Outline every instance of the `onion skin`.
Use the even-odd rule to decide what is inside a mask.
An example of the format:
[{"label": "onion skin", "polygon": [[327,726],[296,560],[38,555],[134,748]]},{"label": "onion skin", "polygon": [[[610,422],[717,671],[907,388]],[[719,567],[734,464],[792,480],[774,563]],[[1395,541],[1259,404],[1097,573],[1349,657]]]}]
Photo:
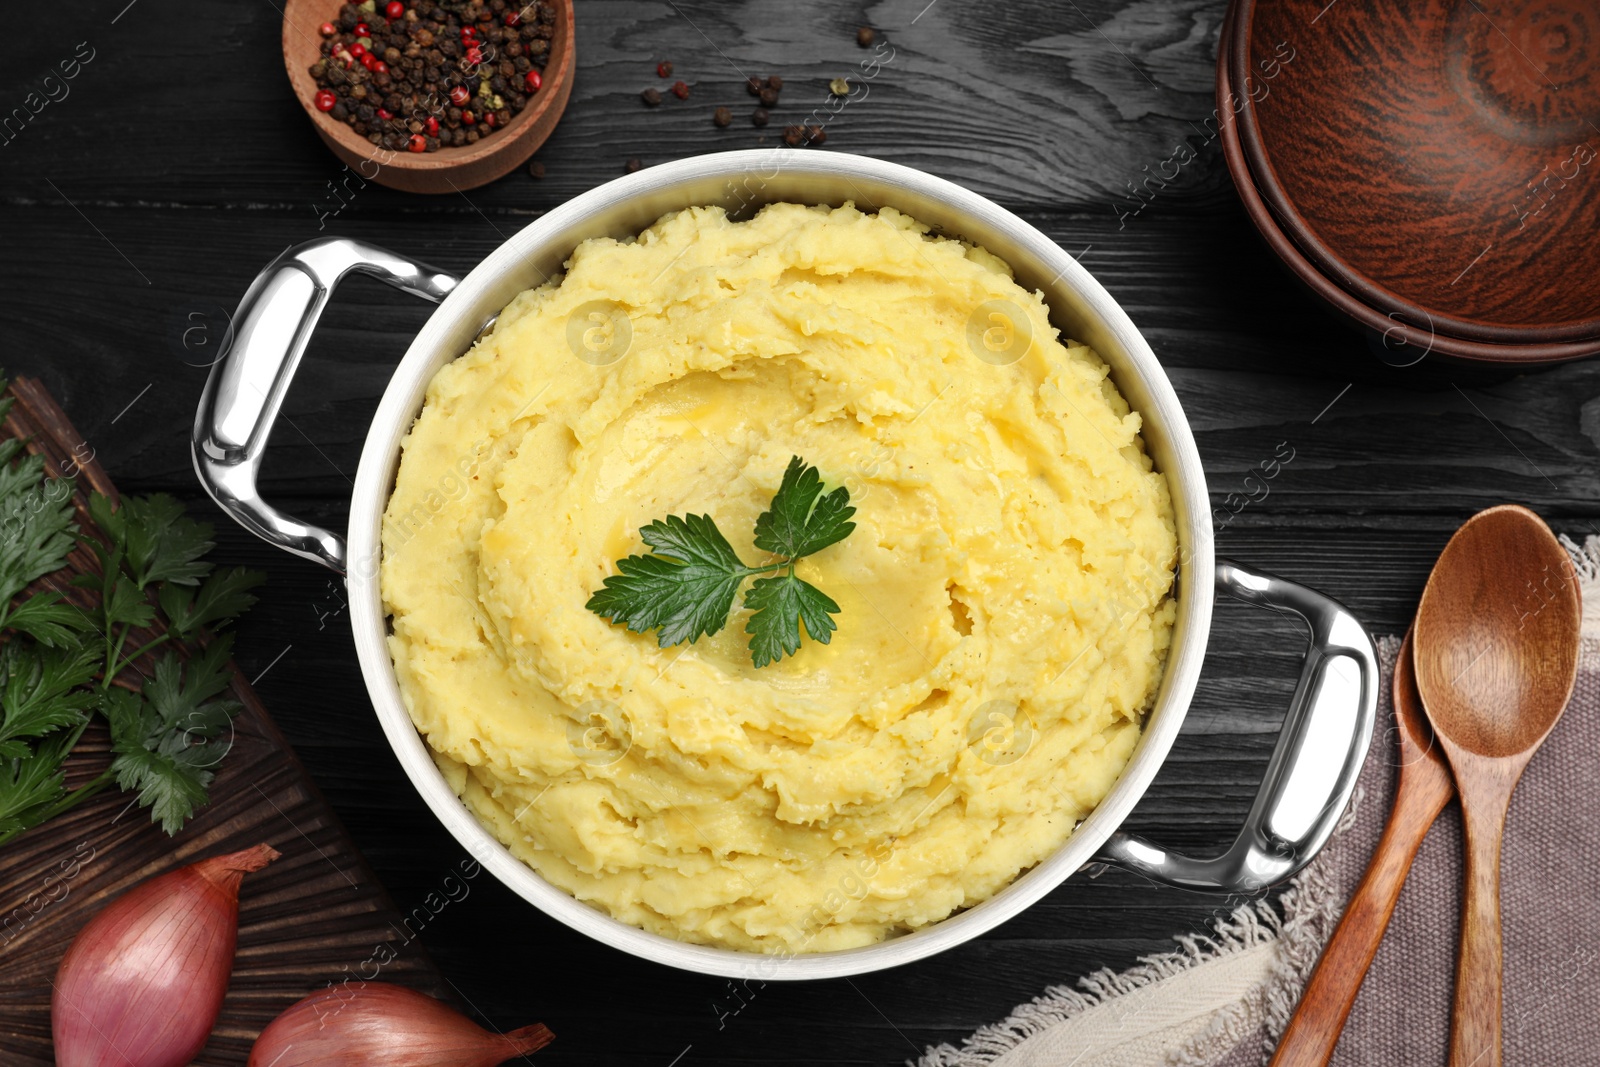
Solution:
[{"label": "onion skin", "polygon": [[554,1039],[550,1031],[540,1023],[502,1034],[493,1034],[430,996],[392,984],[353,982],[324,990],[300,1000],[267,1026],[253,1046],[247,1067],[433,1067],[492,1067],[543,1047]]},{"label": "onion skin", "polygon": [[261,869],[281,854],[263,843],[247,850],[204,860],[141,883],[109,903],[77,935],[58,968],[52,1001],[52,1024],[57,1067],[184,1067],[200,1052],[219,1016],[233,963],[237,937],[239,886],[245,874]]}]

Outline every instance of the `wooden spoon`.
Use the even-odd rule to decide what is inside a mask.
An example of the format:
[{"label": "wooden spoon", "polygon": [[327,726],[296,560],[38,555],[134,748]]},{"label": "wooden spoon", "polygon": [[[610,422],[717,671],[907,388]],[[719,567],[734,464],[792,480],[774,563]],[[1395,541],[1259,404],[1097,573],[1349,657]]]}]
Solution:
[{"label": "wooden spoon", "polygon": [[1384,935],[1414,857],[1429,830],[1456,791],[1448,763],[1434,738],[1421,704],[1412,665],[1412,635],[1408,631],[1398,655],[1392,685],[1398,731],[1399,772],[1389,819],[1363,878],[1325,949],[1276,1050],[1270,1067],[1321,1067],[1329,1062],[1357,994]]},{"label": "wooden spoon", "polygon": [[1423,594],[1415,626],[1415,671],[1426,712],[1451,764],[1461,799],[1466,839],[1466,883],[1451,1039],[1451,1064],[1458,1067],[1500,1067],[1502,1060],[1502,939],[1499,896],[1501,842],[1510,798],[1524,769],[1561,714],[1574,686],[1581,622],[1581,596],[1569,557],[1539,516],[1521,506],[1503,505],[1475,514],[1450,540],[1435,566]]}]

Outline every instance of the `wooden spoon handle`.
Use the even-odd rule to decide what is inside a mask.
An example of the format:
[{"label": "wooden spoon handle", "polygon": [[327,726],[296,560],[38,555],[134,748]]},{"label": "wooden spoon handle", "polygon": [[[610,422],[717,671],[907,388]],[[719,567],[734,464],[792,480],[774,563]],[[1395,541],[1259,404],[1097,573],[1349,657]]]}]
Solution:
[{"label": "wooden spoon handle", "polygon": [[1502,935],[1500,905],[1500,860],[1504,823],[1512,791],[1507,787],[1502,794],[1480,789],[1473,798],[1463,797],[1466,866],[1465,887],[1452,1024],[1450,1064],[1454,1067],[1502,1067]]},{"label": "wooden spoon handle", "polygon": [[1391,814],[1365,874],[1327,946],[1271,1061],[1271,1067],[1321,1067],[1330,1060],[1349,1012],[1385,932],[1414,857],[1428,831],[1455,792],[1447,770],[1435,764],[1425,764],[1410,773],[1411,767],[1402,769]]}]

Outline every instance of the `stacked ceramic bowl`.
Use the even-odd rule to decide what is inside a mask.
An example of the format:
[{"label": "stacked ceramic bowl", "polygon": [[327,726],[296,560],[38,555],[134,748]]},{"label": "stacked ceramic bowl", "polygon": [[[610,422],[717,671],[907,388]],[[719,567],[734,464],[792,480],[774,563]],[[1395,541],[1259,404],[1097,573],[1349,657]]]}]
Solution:
[{"label": "stacked ceramic bowl", "polygon": [[1384,359],[1405,365],[1428,356],[1507,365],[1553,363],[1600,354],[1600,5],[1594,0],[1417,0],[1234,0],[1220,42],[1217,75],[1218,124],[1229,169],[1251,219],[1274,252],[1305,286],[1365,330]]}]

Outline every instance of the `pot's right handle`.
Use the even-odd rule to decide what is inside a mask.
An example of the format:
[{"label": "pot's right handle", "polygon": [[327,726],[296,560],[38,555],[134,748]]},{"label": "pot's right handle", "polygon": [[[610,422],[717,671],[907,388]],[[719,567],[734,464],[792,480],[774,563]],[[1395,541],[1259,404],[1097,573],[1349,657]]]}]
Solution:
[{"label": "pot's right handle", "polygon": [[1095,860],[1122,867],[1171,885],[1249,893],[1274,885],[1298,872],[1322,848],[1345,810],[1368,751],[1375,719],[1379,677],[1375,645],[1357,619],[1332,598],[1295,583],[1219,558],[1215,578],[1219,592],[1244,601],[1295,613],[1310,626],[1311,638],[1300,680],[1257,797],[1234,844],[1219,857],[1200,859],[1182,855],[1125,832],[1114,833]]},{"label": "pot's right handle", "polygon": [[246,293],[232,321],[233,342],[211,369],[192,435],[192,459],[201,484],[221,508],[245,528],[273,544],[344,574],[346,563],[345,540],[333,531],[294,519],[263,501],[256,490],[261,460],[282,403],[315,326],[338,282],[351,271],[371,275],[398,289],[439,303],[459,284],[455,276],[395,254],[381,247],[346,238],[322,238],[289,248],[259,274]]}]

